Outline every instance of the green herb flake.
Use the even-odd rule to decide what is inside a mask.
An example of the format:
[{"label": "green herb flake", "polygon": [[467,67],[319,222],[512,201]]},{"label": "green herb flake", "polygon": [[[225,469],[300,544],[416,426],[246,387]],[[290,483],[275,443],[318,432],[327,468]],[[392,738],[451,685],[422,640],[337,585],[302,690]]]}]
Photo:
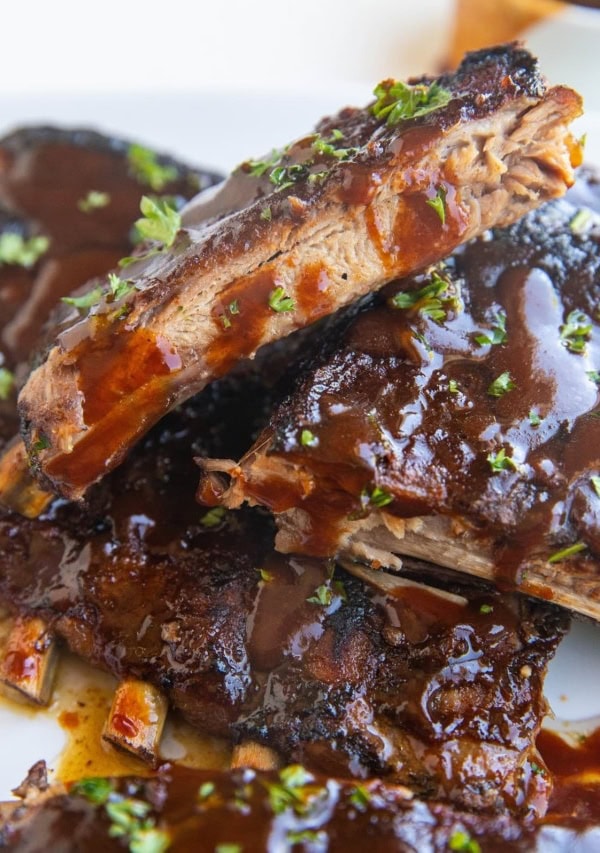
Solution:
[{"label": "green herb flake", "polygon": [[476,335],[474,340],[481,345],[497,345],[505,343],[507,339],[506,324],[506,313],[501,310],[496,313],[493,319],[493,325],[489,332]]},{"label": "green herb flake", "polygon": [[154,827],[135,829],[129,841],[129,849],[130,853],[164,853],[170,846],[170,838],[167,832],[161,830]]},{"label": "green herb flake", "polygon": [[368,496],[368,502],[373,506],[377,508],[382,508],[393,502],[393,496],[385,490],[376,486]]},{"label": "green herb flake", "polygon": [[31,451],[36,454],[50,447],[50,442],[48,438],[44,435],[40,435],[38,439],[34,442],[31,447]]},{"label": "green herb flake", "polygon": [[479,610],[481,614],[487,615],[493,612],[493,606],[489,604],[485,603],[480,606]]},{"label": "green herb flake", "polygon": [[589,379],[593,382],[597,384],[600,384],[600,373],[599,371],[591,370],[593,371],[588,371],[586,372]]},{"label": "green herb flake", "polygon": [[545,772],[544,768],[540,766],[536,763],[532,761],[530,765],[531,769],[531,770],[534,775],[543,775],[546,773]]},{"label": "green herb flake", "polygon": [[4,401],[8,400],[15,385],[15,379],[13,373],[4,367],[0,367],[0,400]]},{"label": "green herb flake", "polygon": [[78,309],[79,310],[86,310],[98,304],[104,295],[102,287],[97,287],[78,297],[62,297],[61,301]]},{"label": "green herb flake", "polygon": [[143,239],[153,240],[162,243],[165,248],[171,247],[181,226],[181,215],[165,199],[154,199],[143,195],[139,206],[143,216],[134,223],[138,232]]},{"label": "green herb flake", "polygon": [[440,188],[434,198],[427,199],[426,204],[430,206],[435,211],[443,225],[445,225],[446,219],[445,199],[446,193],[444,189]]},{"label": "green herb flake", "polygon": [[312,148],[318,155],[332,157],[341,161],[346,160],[353,156],[358,152],[358,148],[354,147],[336,147],[335,143],[340,141],[344,137],[340,130],[332,132],[331,136],[327,138],[323,138],[318,132],[312,143]]},{"label": "green herb flake", "polygon": [[261,580],[265,583],[269,583],[273,581],[274,577],[273,573],[263,568],[259,569]]},{"label": "green herb flake", "polygon": [[166,185],[177,178],[177,168],[172,165],[164,165],[158,162],[156,153],[138,144],[131,144],[128,150],[127,157],[130,170],[138,181],[150,187],[153,191],[158,192],[162,191]]},{"label": "green herb flake", "polygon": [[253,177],[262,177],[268,170],[273,168],[280,160],[284,152],[279,150],[273,149],[268,158],[264,160],[251,160],[242,165],[247,168],[247,174]]},{"label": "green herb flake", "polygon": [[505,371],[496,378],[490,385],[487,390],[487,393],[491,396],[498,398],[515,389],[516,385],[512,380],[508,371]]},{"label": "green herb flake", "polygon": [[448,383],[448,387],[449,393],[454,394],[458,394],[459,392],[459,387],[457,381],[453,379],[450,379]]},{"label": "green herb flake", "polygon": [[448,310],[459,311],[461,306],[458,294],[454,292],[450,282],[434,271],[429,283],[419,290],[397,293],[390,301],[393,308],[408,310],[414,310],[432,319],[438,323],[446,319]]},{"label": "green herb flake", "polygon": [[331,604],[333,596],[332,588],[327,584],[323,584],[315,589],[314,594],[306,599],[308,602],[327,607]]},{"label": "green herb flake", "polygon": [[592,476],[590,479],[593,488],[598,497],[600,497],[600,476]]},{"label": "green herb flake", "polygon": [[200,521],[203,526],[209,528],[215,527],[222,522],[226,513],[226,509],[220,505],[212,508],[204,514]]},{"label": "green herb flake", "polygon": [[266,206],[261,210],[260,217],[261,219],[265,221],[269,221],[270,222],[272,218],[272,213],[271,208],[270,206]]},{"label": "green herb flake", "polygon": [[72,785],[69,791],[70,795],[81,796],[93,804],[98,805],[102,805],[106,803],[109,797],[114,791],[114,786],[111,780],[104,778],[96,778],[94,777],[81,780]]},{"label": "green herb flake", "polygon": [[108,281],[109,291],[114,301],[118,301],[127,296],[135,290],[133,282],[128,279],[124,280],[114,273],[108,273]]},{"label": "green herb flake", "polygon": [[289,166],[277,166],[270,172],[269,177],[270,182],[279,190],[285,189],[302,180],[308,176],[308,170],[307,166],[300,164],[293,164]]},{"label": "green herb flake", "polygon": [[481,853],[481,849],[479,843],[469,835],[469,833],[464,830],[455,830],[450,837],[448,844],[450,850],[456,853]]},{"label": "green herb flake", "polygon": [[506,449],[502,448],[496,453],[489,453],[486,458],[490,466],[493,473],[496,473],[507,470],[518,470],[518,465],[511,457],[506,455]]},{"label": "green herb flake", "polygon": [[349,802],[360,811],[365,811],[369,804],[371,799],[371,794],[364,785],[356,785],[352,790],[349,797]]},{"label": "green herb flake", "polygon": [[287,296],[283,287],[278,285],[270,294],[268,303],[270,308],[277,313],[289,312],[295,310],[295,302],[291,297]]},{"label": "green herb flake", "polygon": [[582,542],[578,542],[574,544],[558,551],[548,557],[548,563],[554,564],[555,563],[561,562],[587,549],[586,543]]},{"label": "green herb flake", "polygon": [[420,117],[445,106],[452,98],[452,94],[435,83],[428,85],[422,84],[410,85],[400,81],[387,80],[379,84],[374,91],[376,101],[371,108],[371,112],[378,119],[385,119],[387,125],[392,126],[404,120]]},{"label": "green herb flake", "polygon": [[200,801],[206,800],[214,794],[216,789],[214,783],[208,780],[199,787],[197,796]]},{"label": "green herb flake", "polygon": [[237,315],[240,313],[239,308],[239,304],[237,300],[233,300],[229,305],[229,313],[232,315]]},{"label": "green herb flake", "polygon": [[572,218],[569,223],[569,227],[572,232],[573,233],[580,236],[586,233],[592,226],[595,218],[591,210],[583,208],[577,211],[577,212]]},{"label": "green herb flake", "polygon": [[300,441],[301,445],[307,447],[312,447],[318,445],[318,438],[308,429],[303,429],[301,432]]},{"label": "green herb flake", "polygon": [[328,172],[324,170],[319,171],[310,173],[308,177],[309,183],[317,183],[322,181],[328,176]]},{"label": "green herb flake", "polygon": [[321,846],[325,845],[327,841],[327,835],[325,831],[321,830],[309,830],[293,831],[288,831],[286,838],[288,843],[292,845],[308,843],[309,844],[317,844]]},{"label": "green herb flake", "polygon": [[95,190],[90,190],[85,197],[79,200],[77,204],[79,210],[85,213],[90,213],[94,210],[104,208],[110,204],[111,198],[109,193]]},{"label": "green herb flake", "polygon": [[541,424],[542,420],[538,412],[533,409],[529,410],[528,418],[529,422],[532,427],[537,427]]},{"label": "green herb flake", "polygon": [[243,848],[240,844],[234,843],[221,843],[215,847],[215,853],[242,853]]},{"label": "green herb flake", "polygon": [[48,237],[40,235],[25,239],[22,235],[11,232],[5,232],[0,235],[0,267],[4,264],[9,265],[16,265],[24,267],[28,269],[34,266],[39,259],[48,249],[50,245],[50,241]]},{"label": "green herb flake", "polygon": [[573,310],[568,315],[565,322],[560,329],[560,338],[571,352],[578,354],[585,354],[586,342],[590,337],[592,329],[592,324],[589,318],[583,311],[577,310]]},{"label": "green herb flake", "polygon": [[219,319],[224,330],[231,328],[232,324],[232,323],[229,317],[225,314],[221,314],[220,316],[219,314]]}]

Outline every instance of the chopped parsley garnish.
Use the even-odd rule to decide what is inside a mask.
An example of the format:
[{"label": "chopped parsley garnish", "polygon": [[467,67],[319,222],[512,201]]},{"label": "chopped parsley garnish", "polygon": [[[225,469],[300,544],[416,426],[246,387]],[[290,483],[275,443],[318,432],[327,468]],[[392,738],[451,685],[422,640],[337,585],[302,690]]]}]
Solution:
[{"label": "chopped parsley garnish", "polygon": [[392,495],[382,488],[376,486],[370,494],[365,489],[361,496],[362,499],[366,498],[367,502],[371,505],[377,508],[382,508],[390,504],[394,499]]},{"label": "chopped parsley garnish", "polygon": [[142,238],[161,242],[165,248],[172,246],[178,231],[181,227],[181,215],[165,199],[153,199],[147,196],[143,196],[140,202],[140,207],[143,217],[135,221],[135,227]]},{"label": "chopped parsley garnish", "polygon": [[262,177],[266,172],[268,170],[274,167],[280,160],[284,152],[280,150],[273,149],[267,160],[251,160],[244,164],[248,166],[248,174],[253,177]]},{"label": "chopped parsley garnish", "polygon": [[209,528],[214,527],[221,523],[226,513],[226,507],[218,506],[212,508],[204,514],[200,521],[203,526]]},{"label": "chopped parsley garnish", "polygon": [[70,789],[70,794],[81,796],[96,805],[102,805],[107,802],[109,797],[114,791],[114,785],[109,779],[103,778],[89,778],[76,782]]},{"label": "chopped parsley garnish", "polygon": [[88,309],[100,302],[104,294],[102,287],[97,287],[78,297],[62,297],[61,301],[80,310]]},{"label": "chopped parsley garnish", "polygon": [[393,307],[400,309],[413,309],[437,322],[445,320],[449,309],[456,311],[460,308],[458,295],[451,292],[451,283],[434,272],[429,283],[419,290],[398,293],[390,300]]},{"label": "chopped parsley garnish", "polygon": [[273,573],[263,568],[262,568],[260,569],[259,570],[262,582],[268,583],[271,582],[274,578],[274,577]]},{"label": "chopped parsley garnish", "polygon": [[288,831],[286,838],[288,843],[292,845],[306,843],[313,844],[317,844],[323,847],[327,841],[327,835],[325,831],[321,830],[315,830],[305,829],[307,830],[293,831]]},{"label": "chopped parsley garnish", "polygon": [[459,387],[457,381],[453,379],[450,379],[448,383],[448,387],[449,393],[454,394],[458,394],[459,392]]},{"label": "chopped parsley garnish", "polygon": [[349,802],[360,811],[365,811],[371,799],[371,795],[364,785],[356,785],[352,790],[349,797]]},{"label": "chopped parsley garnish", "polygon": [[577,310],[573,310],[568,315],[566,319],[566,323],[561,326],[560,331],[560,338],[571,352],[582,354],[585,352],[586,342],[589,338],[592,330],[592,324],[589,318],[583,311]]},{"label": "chopped parsley garnish", "polygon": [[270,182],[279,190],[285,189],[302,180],[308,176],[308,169],[306,165],[298,164],[293,164],[289,166],[277,166],[270,172],[269,177]]},{"label": "chopped parsley garnish", "polygon": [[531,409],[528,416],[529,422],[532,427],[536,427],[540,425],[542,421],[542,419],[538,413],[533,409]]},{"label": "chopped parsley garnish", "polygon": [[41,256],[48,250],[50,243],[49,238],[42,235],[34,236],[28,239],[19,234],[11,232],[5,232],[0,235],[0,267],[2,264],[22,266],[29,269],[34,266]]},{"label": "chopped parsley garnish", "polygon": [[489,453],[486,458],[490,466],[493,473],[496,473],[507,470],[518,470],[518,465],[511,457],[506,455],[506,449],[502,448],[496,453]]},{"label": "chopped parsley garnish", "polygon": [[295,311],[295,302],[291,297],[287,296],[283,287],[278,285],[270,294],[268,303],[270,308],[277,313]]},{"label": "chopped parsley garnish", "polygon": [[117,275],[113,273],[108,273],[108,282],[110,295],[113,297],[114,301],[118,301],[131,293],[135,288],[132,281],[127,279],[122,279]]},{"label": "chopped parsley garnish", "polygon": [[578,542],[574,544],[558,551],[548,557],[548,563],[555,563],[560,562],[585,550],[587,547],[586,543],[582,542]]},{"label": "chopped parsley garnish", "polygon": [[303,429],[301,433],[300,440],[301,445],[306,447],[310,447],[314,446],[318,444],[318,439],[311,431],[307,429]]},{"label": "chopped parsley garnish", "polygon": [[261,210],[260,217],[261,219],[265,221],[271,221],[272,217],[272,213],[271,208],[270,206],[266,206]]},{"label": "chopped parsley garnish", "polygon": [[490,385],[487,390],[487,393],[491,396],[499,398],[500,397],[516,388],[515,384],[512,380],[508,371],[505,371],[496,378]]},{"label": "chopped parsley garnish", "polygon": [[485,603],[481,605],[479,609],[481,614],[487,615],[488,614],[492,613],[494,609],[492,605]]},{"label": "chopped parsley garnish", "polygon": [[587,371],[587,375],[590,380],[597,384],[600,384],[600,372],[598,371],[593,370],[591,371]]},{"label": "chopped parsley garnish", "polygon": [[591,229],[598,220],[592,211],[584,208],[577,211],[577,212],[569,222],[569,229],[575,234],[581,236]]},{"label": "chopped parsley garnish", "polygon": [[200,786],[198,790],[198,799],[202,801],[207,799],[214,794],[215,790],[215,785],[213,782],[207,781]]},{"label": "chopped parsley garnish", "polygon": [[506,326],[506,314],[502,309],[495,314],[492,327],[489,332],[480,334],[475,336],[475,341],[481,345],[497,345],[505,343],[507,339]]},{"label": "chopped parsley garnish", "polygon": [[450,837],[448,843],[449,849],[455,853],[481,853],[481,849],[479,843],[469,835],[469,833],[464,830],[455,830]]},{"label": "chopped parsley garnish", "polygon": [[598,497],[600,497],[600,476],[592,476],[590,479],[594,490]]},{"label": "chopped parsley garnish", "polygon": [[326,607],[330,606],[335,595],[339,596],[344,601],[346,601],[346,592],[342,581],[336,580],[330,581],[321,585],[315,589],[314,594],[306,599],[308,602]]},{"label": "chopped parsley garnish", "polygon": [[339,160],[347,160],[359,151],[357,147],[336,147],[335,143],[343,139],[343,133],[337,129],[334,129],[330,137],[324,138],[319,134],[317,134],[311,146],[316,153],[325,156],[329,156]]},{"label": "chopped parsley garnish", "polygon": [[238,315],[239,313],[239,304],[237,300],[233,300],[229,305],[229,313],[232,315]]},{"label": "chopped parsley garnish", "polygon": [[452,97],[451,93],[441,87],[435,82],[430,85],[420,84],[410,85],[400,81],[387,80],[382,82],[375,88],[374,93],[377,100],[371,108],[373,115],[379,119],[385,119],[388,125],[393,126],[403,120],[415,118],[425,115],[448,104]]},{"label": "chopped parsley garnish", "polygon": [[545,770],[535,762],[531,762],[530,766],[531,770],[534,775],[543,775],[545,774]]},{"label": "chopped parsley garnish", "polygon": [[327,177],[328,172],[323,170],[309,174],[308,179],[309,183],[315,183],[319,182],[323,180]]},{"label": "chopped parsley garnish", "polygon": [[268,792],[270,808],[274,814],[281,814],[289,809],[297,815],[302,816],[309,814],[315,801],[327,796],[327,788],[312,784],[313,778],[301,765],[292,765],[281,770],[279,776],[279,782],[264,782],[265,786]]},{"label": "chopped parsley garnish", "polygon": [[158,162],[156,153],[138,144],[131,144],[128,150],[127,158],[131,172],[139,182],[148,186],[156,192],[162,191],[167,184],[177,178],[177,168],[172,165],[163,165]]},{"label": "chopped parsley garnish", "polygon": [[89,213],[94,210],[103,208],[109,205],[111,198],[109,193],[95,190],[90,190],[85,197],[79,200],[77,204],[79,210],[85,213]]},{"label": "chopped parsley garnish", "polygon": [[446,192],[443,188],[439,188],[435,197],[431,199],[427,199],[426,204],[433,208],[437,214],[442,224],[445,225],[446,218],[445,201]]},{"label": "chopped parsley garnish", "polygon": [[0,367],[0,400],[4,401],[8,399],[15,384],[15,379],[13,373],[4,367]]},{"label": "chopped parsley garnish", "polygon": [[241,845],[236,843],[220,843],[215,848],[215,853],[242,853],[243,849]]}]

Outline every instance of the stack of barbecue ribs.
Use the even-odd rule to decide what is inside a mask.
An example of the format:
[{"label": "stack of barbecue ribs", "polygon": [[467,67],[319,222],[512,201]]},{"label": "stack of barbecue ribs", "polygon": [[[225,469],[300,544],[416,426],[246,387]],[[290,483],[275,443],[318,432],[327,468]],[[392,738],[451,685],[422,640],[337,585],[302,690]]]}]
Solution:
[{"label": "stack of barbecue ribs", "polygon": [[[153,780],[80,780],[68,790],[49,787],[42,766],[33,769],[0,833],[0,844],[14,849],[159,850],[363,849],[368,842],[383,850],[529,850],[540,842],[554,782],[534,743],[545,713],[543,675],[569,625],[567,609],[600,618],[600,224],[597,181],[589,172],[564,199],[582,152],[567,127],[580,112],[580,98],[566,87],[546,88],[533,58],[517,44],[468,55],[455,73],[379,85],[368,108],[343,110],[285,149],[240,165],[225,182],[142,148],[85,131],[27,128],[0,140],[0,277],[1,323],[0,600],[12,619],[0,672],[4,683],[42,705],[50,699],[56,658],[63,644],[120,680],[103,737],[159,769]],[[160,738],[168,707],[205,732],[230,739],[233,770],[211,776],[161,765]],[[553,843],[570,845],[570,829]]]}]

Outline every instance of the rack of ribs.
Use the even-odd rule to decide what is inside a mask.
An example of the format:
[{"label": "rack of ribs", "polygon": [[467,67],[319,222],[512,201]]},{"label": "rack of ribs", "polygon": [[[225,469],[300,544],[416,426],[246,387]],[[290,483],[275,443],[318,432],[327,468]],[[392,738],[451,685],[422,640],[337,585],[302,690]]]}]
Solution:
[{"label": "rack of ribs", "polygon": [[[239,464],[208,460],[200,496],[235,506],[244,500],[271,508],[277,515],[279,551],[324,556],[342,554],[351,559],[399,570],[405,556],[413,556],[515,587],[598,619],[600,615],[600,415],[600,326],[599,321],[600,219],[594,210],[560,200],[551,202],[506,229],[496,229],[469,243],[440,265],[389,287],[339,334],[305,372],[295,390],[275,412],[268,426]],[[227,470],[233,479],[227,490],[214,471]]]},{"label": "rack of ribs", "polygon": [[[362,778],[374,775],[407,786],[417,794],[481,811],[529,816],[543,814],[552,783],[533,744],[547,706],[542,694],[544,672],[569,621],[558,608],[517,595],[504,595],[485,584],[449,578],[415,564],[411,581],[380,572],[358,579],[327,561],[284,557],[272,552],[273,528],[269,515],[249,508],[235,512],[202,509],[194,502],[194,453],[231,452],[248,440],[241,427],[256,435],[260,419],[248,423],[243,410],[256,412],[261,383],[244,376],[221,381],[155,427],[119,469],[91,491],[88,505],[57,500],[36,520],[5,512],[0,519],[0,602],[23,620],[40,619],[53,639],[125,682],[150,684],[201,731],[230,738],[232,744],[253,744],[284,762],[300,761],[313,770]],[[121,707],[119,714],[122,746],[133,725]],[[14,665],[0,667],[5,682],[14,683]]]},{"label": "rack of ribs", "polygon": [[53,338],[20,393],[19,406],[30,461],[44,485],[70,498],[80,498],[90,486],[121,462],[129,448],[166,412],[269,342],[280,339],[395,279],[447,256],[455,247],[493,225],[508,224],[547,199],[561,195],[572,181],[572,164],[580,162],[580,150],[568,131],[569,122],[581,112],[580,97],[565,87],[546,89],[533,56],[516,44],[470,54],[456,72],[411,81],[410,86],[386,80],[376,90],[377,100],[364,109],[346,109],[319,124],[317,130],[261,161],[244,162],[218,190],[191,203],[180,218],[168,218],[167,232],[120,273],[127,285],[118,300],[106,285],[103,297],[85,315],[74,309],[58,314]]}]

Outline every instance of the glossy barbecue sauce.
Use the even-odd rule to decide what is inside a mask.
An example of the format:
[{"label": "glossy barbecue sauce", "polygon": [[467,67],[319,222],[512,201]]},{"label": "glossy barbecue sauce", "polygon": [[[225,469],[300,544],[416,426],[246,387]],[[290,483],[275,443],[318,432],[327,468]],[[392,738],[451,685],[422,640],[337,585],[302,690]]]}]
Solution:
[{"label": "glossy barbecue sauce", "polygon": [[[335,553],[341,532],[352,518],[365,517],[380,504],[389,513],[405,517],[440,512],[466,520],[484,548],[492,547],[499,578],[512,585],[530,560],[545,560],[563,548],[580,543],[568,566],[591,572],[599,544],[600,497],[594,479],[600,472],[600,413],[598,406],[600,356],[599,291],[600,248],[596,231],[577,232],[577,209],[558,201],[529,216],[515,226],[467,244],[447,264],[387,289],[379,305],[358,317],[335,352],[306,373],[291,403],[274,416],[269,432],[258,439],[258,461],[249,453],[242,484],[247,495],[280,512],[295,505],[310,519],[286,531],[290,549],[322,556]],[[266,477],[260,468],[265,444],[272,461],[297,464],[297,474],[271,464]],[[414,294],[413,304],[393,304],[402,290]],[[422,292],[441,282],[441,293]],[[306,429],[312,438],[303,446],[301,439]]]},{"label": "glossy barbecue sauce", "polygon": [[[468,73],[447,76],[441,83],[454,93],[446,105],[416,118],[389,124],[367,109],[343,111],[312,134],[261,161],[249,161],[238,168],[218,193],[194,203],[184,215],[182,228],[172,249],[130,270],[139,293],[132,297],[131,325],[143,328],[150,316],[172,330],[174,340],[192,343],[181,347],[182,372],[163,385],[150,377],[136,404],[141,430],[124,429],[120,438],[116,419],[107,414],[107,428],[75,418],[68,425],[57,407],[38,420],[34,382],[21,398],[25,420],[32,422],[32,444],[44,427],[63,436],[62,441],[43,449],[36,461],[66,496],[80,497],[86,487],[115,465],[138,435],[181,398],[229,370],[233,364],[265,344],[334,311],[394,275],[406,274],[447,254],[478,227],[457,180],[456,168],[433,154],[445,131],[465,120],[487,116],[506,102],[524,95],[540,96],[540,81],[529,57],[509,47],[500,58],[482,56],[471,62]],[[310,244],[319,239],[319,216],[325,237],[333,208],[344,215],[366,216],[365,263],[351,259],[347,270],[339,262],[325,269],[314,286],[314,265],[322,262]],[[200,344],[185,324],[188,306],[203,329],[203,306],[194,289],[198,276],[207,290],[219,289],[218,297],[209,299],[213,323]],[[85,383],[90,361],[97,357],[90,329],[72,365]],[[386,184],[399,200],[392,221],[385,222],[385,203],[371,209]],[[108,440],[110,453],[105,466],[88,445]],[[112,339],[116,351],[123,326],[115,322]],[[71,351],[67,334],[60,334],[60,347]],[[70,374],[57,356],[57,376]],[[494,95],[480,97],[479,84]],[[218,280],[231,270],[229,283]]]}]

